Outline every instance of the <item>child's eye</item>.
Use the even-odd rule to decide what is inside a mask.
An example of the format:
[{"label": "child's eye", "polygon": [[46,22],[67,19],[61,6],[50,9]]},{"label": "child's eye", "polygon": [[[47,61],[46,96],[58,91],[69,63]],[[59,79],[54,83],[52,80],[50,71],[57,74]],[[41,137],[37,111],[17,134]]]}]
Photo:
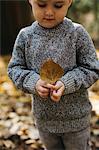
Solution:
[{"label": "child's eye", "polygon": [[57,8],[62,8],[63,6],[63,4],[54,4],[54,7]]},{"label": "child's eye", "polygon": [[46,7],[46,4],[38,4],[38,6],[44,8],[42,7]]}]

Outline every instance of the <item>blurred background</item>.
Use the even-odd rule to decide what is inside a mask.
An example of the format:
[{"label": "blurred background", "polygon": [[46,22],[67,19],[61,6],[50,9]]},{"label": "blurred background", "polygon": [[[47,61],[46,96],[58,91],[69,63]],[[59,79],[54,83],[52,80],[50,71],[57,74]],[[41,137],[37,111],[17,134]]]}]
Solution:
[{"label": "blurred background", "polygon": [[[7,75],[7,67],[13,48],[14,43],[17,35],[20,29],[31,24],[34,20],[34,18],[31,12],[31,7],[28,2],[28,0],[0,0],[0,150],[44,150],[43,145],[39,139],[39,137],[37,129],[36,129],[32,113],[31,112],[31,96],[26,94],[21,91],[16,89],[16,88],[10,80]],[[99,0],[73,0],[73,3],[70,9],[69,8],[68,17],[70,18],[74,21],[80,23],[84,26],[91,36],[94,43],[96,50],[97,56],[99,59]],[[92,113],[91,128],[91,140],[90,144],[93,149],[94,150],[98,150],[99,148],[99,81],[97,81],[89,90],[88,88],[89,97],[93,107]]]},{"label": "blurred background", "polygon": [[[13,46],[16,36],[21,28],[30,24],[31,24],[34,19],[31,13],[31,8],[28,2],[28,0],[7,0],[0,0],[1,12],[1,20],[0,24],[1,28],[1,48],[1,54],[5,55],[6,54],[11,54]],[[84,25],[87,30],[90,34],[95,44],[96,48],[98,48],[99,47],[98,43],[99,45],[99,0],[74,0],[74,2],[70,10],[69,8],[68,17],[69,17],[74,21],[78,22]]]}]

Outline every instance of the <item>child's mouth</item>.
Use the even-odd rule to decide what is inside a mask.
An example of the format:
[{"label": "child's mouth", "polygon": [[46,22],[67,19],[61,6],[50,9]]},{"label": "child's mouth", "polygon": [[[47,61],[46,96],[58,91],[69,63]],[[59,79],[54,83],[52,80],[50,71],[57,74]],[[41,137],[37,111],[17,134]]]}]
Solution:
[{"label": "child's mouth", "polygon": [[53,21],[55,19],[45,18],[44,19],[44,20],[49,21]]}]

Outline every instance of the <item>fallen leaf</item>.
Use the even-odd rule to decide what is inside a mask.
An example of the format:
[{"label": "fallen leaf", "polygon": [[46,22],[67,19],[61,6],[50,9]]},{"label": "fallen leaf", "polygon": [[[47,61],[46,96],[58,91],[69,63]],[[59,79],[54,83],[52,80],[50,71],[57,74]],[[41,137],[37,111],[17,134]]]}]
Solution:
[{"label": "fallen leaf", "polygon": [[15,146],[13,142],[9,140],[4,140],[3,142],[6,148],[15,148]]}]

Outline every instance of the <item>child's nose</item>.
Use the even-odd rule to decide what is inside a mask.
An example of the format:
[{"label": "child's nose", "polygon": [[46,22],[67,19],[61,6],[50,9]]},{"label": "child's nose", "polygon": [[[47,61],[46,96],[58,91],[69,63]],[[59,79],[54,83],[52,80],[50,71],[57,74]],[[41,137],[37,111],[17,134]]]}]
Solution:
[{"label": "child's nose", "polygon": [[52,8],[47,8],[45,14],[45,16],[49,19],[53,18],[54,14],[54,12]]}]

